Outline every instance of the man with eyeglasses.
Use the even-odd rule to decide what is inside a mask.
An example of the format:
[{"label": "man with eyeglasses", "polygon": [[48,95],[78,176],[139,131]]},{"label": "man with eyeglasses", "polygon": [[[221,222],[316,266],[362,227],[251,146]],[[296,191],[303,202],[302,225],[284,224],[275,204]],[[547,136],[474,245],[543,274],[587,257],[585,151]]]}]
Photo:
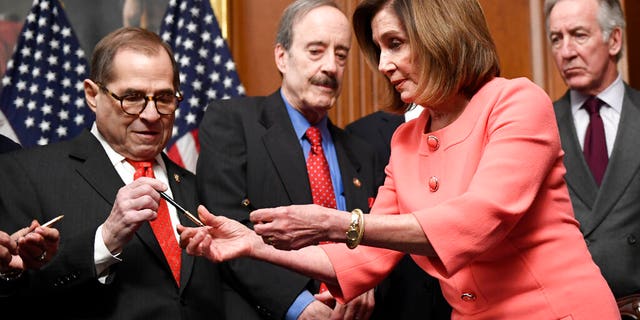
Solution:
[{"label": "man with eyeglasses", "polygon": [[71,141],[0,155],[0,179],[4,185],[0,191],[0,230],[15,230],[33,220],[46,221],[62,213],[65,218],[56,225],[60,233],[59,253],[49,264],[34,275],[20,292],[0,301],[15,310],[26,310],[29,318],[75,319],[225,319],[218,266],[202,258],[186,255],[178,246],[176,224],[194,226],[190,221],[161,199],[159,191],[163,192],[189,211],[195,212],[198,202],[194,175],[175,164],[162,152],[172,133],[175,111],[180,100],[178,69],[171,50],[156,34],[139,28],[123,28],[110,33],[97,44],[91,62],[91,77],[83,82],[87,106],[97,114],[94,126]]}]

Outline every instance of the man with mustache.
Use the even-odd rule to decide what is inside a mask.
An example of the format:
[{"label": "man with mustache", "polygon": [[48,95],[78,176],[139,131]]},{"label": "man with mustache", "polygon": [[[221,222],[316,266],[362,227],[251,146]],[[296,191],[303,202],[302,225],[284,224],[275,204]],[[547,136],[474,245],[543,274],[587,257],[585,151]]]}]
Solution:
[{"label": "man with mustache", "polygon": [[626,85],[617,69],[617,64],[622,54],[625,20],[618,0],[546,0],[545,11],[552,54],[562,77],[569,88],[568,92],[554,104],[562,145],[565,152],[564,163],[567,169],[566,179],[575,214],[591,254],[617,299],[640,291],[640,274],[637,269],[640,264],[640,247],[637,242],[640,237],[640,138],[640,93]]},{"label": "man with mustache", "polygon": [[[321,138],[322,151],[330,173],[329,185],[325,194],[337,208],[368,211],[375,195],[376,163],[374,152],[367,144],[333,125],[327,116],[339,95],[351,42],[350,22],[332,0],[300,0],[291,4],[285,11],[281,19],[274,50],[276,65],[282,76],[281,88],[269,96],[240,98],[210,103],[201,124],[199,134],[201,150],[197,166],[197,180],[200,199],[210,211],[241,221],[250,227],[249,214],[254,209],[287,205],[317,203],[313,175],[307,173],[307,160],[311,155],[313,138],[306,133],[310,127],[316,128]],[[245,259],[239,259],[226,264],[230,284],[240,295],[227,289],[226,302],[228,319],[328,319],[332,312],[339,317],[365,319],[370,315],[373,304],[373,293],[369,292],[347,305],[333,305],[324,299],[330,298],[328,291],[314,299],[320,285],[312,279],[267,263]]]}]

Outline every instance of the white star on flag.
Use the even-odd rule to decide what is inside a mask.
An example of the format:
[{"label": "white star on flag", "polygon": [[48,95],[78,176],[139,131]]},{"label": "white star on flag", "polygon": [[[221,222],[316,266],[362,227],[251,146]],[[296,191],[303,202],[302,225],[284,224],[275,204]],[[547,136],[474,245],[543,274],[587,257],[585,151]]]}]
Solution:
[{"label": "white star on flag", "polygon": [[[176,114],[173,135],[167,146],[168,154],[173,160],[191,171],[195,172],[197,158],[199,151],[199,143],[197,139],[197,129],[208,103],[213,100],[244,95],[245,91],[238,78],[230,52],[222,36],[212,9],[208,0],[171,0],[163,21],[160,34],[163,40],[172,46],[176,60],[179,64],[180,68],[181,91],[184,97]],[[224,83],[219,80],[224,78]]]},{"label": "white star on flag", "polygon": [[57,0],[35,0],[25,22],[15,50],[2,80],[3,88],[0,94],[0,107],[12,129],[2,131],[13,131],[21,144],[25,147],[47,144],[72,138],[91,125],[94,118],[93,112],[85,106],[82,81],[89,76],[85,56],[61,6]]}]

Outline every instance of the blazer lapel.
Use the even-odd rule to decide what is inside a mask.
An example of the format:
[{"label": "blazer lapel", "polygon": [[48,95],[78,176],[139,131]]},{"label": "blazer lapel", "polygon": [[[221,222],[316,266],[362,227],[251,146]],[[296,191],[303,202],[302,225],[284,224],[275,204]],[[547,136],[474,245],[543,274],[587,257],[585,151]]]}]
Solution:
[{"label": "blazer lapel", "polygon": [[594,217],[592,223],[586,226],[585,233],[592,231],[609,213],[634,177],[633,172],[637,172],[640,167],[640,159],[638,156],[638,150],[640,150],[640,125],[640,95],[630,90],[625,83],[625,95],[617,133],[615,142],[603,181],[594,205],[593,213]]},{"label": "blazer lapel", "polygon": [[79,160],[81,164],[76,169],[79,175],[108,203],[112,206],[117,193],[118,189],[125,185],[111,164],[104,150],[96,138],[86,129],[75,141],[70,150],[69,156],[73,159]]},{"label": "blazer lapel", "polygon": [[263,142],[271,160],[275,167],[284,187],[292,202],[293,203],[312,203],[312,200],[305,159],[301,148],[283,102],[278,91],[267,98],[261,106],[263,110],[261,121],[266,131],[262,137]]},{"label": "blazer lapel", "polygon": [[[597,195],[598,189],[582,153],[577,136],[569,100],[569,93],[567,92],[554,106],[556,114],[562,146],[565,153],[564,158],[565,167],[568,168],[565,178],[568,186],[576,197],[578,197],[587,207],[592,208]],[[576,216],[582,225],[588,224],[592,216],[581,216],[583,213],[575,212]]]},{"label": "blazer lapel", "polygon": [[364,192],[363,179],[360,173],[362,165],[352,149],[347,144],[347,137],[345,133],[337,128],[329,121],[328,126],[333,139],[339,164],[347,210],[352,210],[358,207],[367,213],[369,209],[368,204],[368,194]]},{"label": "blazer lapel", "polygon": [[382,122],[380,126],[378,126],[378,131],[382,140],[388,146],[390,146],[390,142],[393,134],[399,125],[401,125],[404,121],[404,116],[400,115],[390,114],[385,112],[381,116],[381,122]]}]

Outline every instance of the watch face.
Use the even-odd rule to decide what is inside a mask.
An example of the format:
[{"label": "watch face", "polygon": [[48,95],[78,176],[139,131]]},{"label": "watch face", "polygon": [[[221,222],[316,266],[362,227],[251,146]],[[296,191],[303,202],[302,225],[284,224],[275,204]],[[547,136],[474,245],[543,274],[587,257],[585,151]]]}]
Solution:
[{"label": "watch face", "polygon": [[346,234],[347,239],[352,241],[357,239],[358,235],[358,232],[355,230],[348,230]]}]

